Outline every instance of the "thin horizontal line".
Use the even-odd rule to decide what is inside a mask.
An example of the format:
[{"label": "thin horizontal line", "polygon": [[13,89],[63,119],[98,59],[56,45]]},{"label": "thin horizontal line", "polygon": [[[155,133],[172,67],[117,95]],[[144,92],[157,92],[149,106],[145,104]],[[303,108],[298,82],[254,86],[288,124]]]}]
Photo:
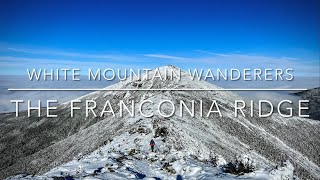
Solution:
[{"label": "thin horizontal line", "polygon": [[8,91],[304,91],[308,89],[282,89],[276,88],[272,89],[252,88],[243,88],[219,89],[111,89],[91,88],[74,88],[76,89],[62,88],[59,89],[55,88],[9,88]]}]

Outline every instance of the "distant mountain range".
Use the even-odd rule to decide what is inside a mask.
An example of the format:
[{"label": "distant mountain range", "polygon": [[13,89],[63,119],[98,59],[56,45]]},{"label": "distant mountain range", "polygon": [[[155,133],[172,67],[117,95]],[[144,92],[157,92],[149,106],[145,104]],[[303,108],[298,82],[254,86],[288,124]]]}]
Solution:
[{"label": "distant mountain range", "polygon": [[309,110],[307,110],[307,115],[308,113],[311,119],[320,120],[320,87],[312,89],[295,93],[294,94],[301,97],[301,99],[309,100]]}]

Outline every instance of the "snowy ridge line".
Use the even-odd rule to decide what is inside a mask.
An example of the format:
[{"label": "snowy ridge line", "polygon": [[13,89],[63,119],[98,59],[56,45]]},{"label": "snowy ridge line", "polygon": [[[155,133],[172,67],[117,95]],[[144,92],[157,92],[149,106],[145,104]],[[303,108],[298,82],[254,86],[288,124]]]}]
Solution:
[{"label": "snowy ridge line", "polygon": [[296,89],[270,88],[272,89],[265,88],[267,89],[259,88],[241,88],[221,89],[175,89],[129,89],[110,89],[92,88],[9,88],[8,91],[304,91],[308,89]]}]

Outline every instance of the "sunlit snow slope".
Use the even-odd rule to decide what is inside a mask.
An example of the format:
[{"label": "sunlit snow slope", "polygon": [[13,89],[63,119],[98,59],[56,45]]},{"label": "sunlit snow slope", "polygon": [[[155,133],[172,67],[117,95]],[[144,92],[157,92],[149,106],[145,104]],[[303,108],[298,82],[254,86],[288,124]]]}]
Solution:
[{"label": "sunlit snow slope", "polygon": [[[84,109],[85,103],[81,104],[83,110],[75,113],[75,117],[70,118],[70,103],[61,104],[57,111],[59,118],[36,118],[30,119],[23,117],[15,118],[13,114],[2,114],[0,119],[5,119],[1,124],[1,149],[3,162],[1,166],[1,178],[20,173],[25,171],[30,174],[38,174],[37,178],[46,177],[61,177],[69,175],[76,177],[95,177],[104,179],[152,177],[174,179],[178,176],[184,178],[192,177],[209,179],[214,178],[228,179],[247,177],[259,179],[279,179],[283,177],[292,178],[293,165],[295,170],[294,174],[303,179],[320,179],[320,159],[319,155],[320,145],[320,122],[296,117],[284,118],[277,114],[267,118],[234,117],[234,100],[243,98],[234,93],[226,91],[98,91],[79,98],[83,101],[87,99],[97,101],[97,112],[101,111],[106,100],[110,101],[116,114],[119,113],[118,103],[120,99],[129,104],[133,100],[138,103],[144,100],[151,100],[155,104],[145,104],[142,109],[146,114],[156,111],[159,100],[169,100],[175,102],[177,110],[180,100],[187,101],[195,100],[195,107],[199,106],[199,100],[203,101],[203,111],[207,113],[213,100],[217,100],[223,117],[213,113],[209,117],[196,115],[195,117],[190,117],[187,112],[183,117],[179,116],[179,110],[173,117],[166,118],[156,114],[148,119],[137,113],[133,118],[127,113],[122,117],[109,115],[97,118],[90,116],[86,119]],[[192,81],[186,72],[182,72],[182,81],[174,80],[144,80],[124,81],[106,88],[111,89],[158,89],[162,88],[171,89],[221,89],[216,86],[203,81]],[[222,172],[221,168],[224,163],[234,161],[238,156],[245,161],[249,159],[256,167],[256,172],[237,177]],[[156,141],[157,153],[150,153],[149,142],[154,137]],[[208,162],[213,156],[218,158],[218,166],[214,166]],[[286,162],[283,167],[277,169],[273,168],[282,162]],[[166,68],[176,68],[171,66],[158,68],[162,71]],[[135,112],[139,112],[138,104],[135,108]],[[162,109],[171,109],[164,105]],[[26,149],[28,153],[19,149]],[[79,157],[79,153],[85,156]]]}]

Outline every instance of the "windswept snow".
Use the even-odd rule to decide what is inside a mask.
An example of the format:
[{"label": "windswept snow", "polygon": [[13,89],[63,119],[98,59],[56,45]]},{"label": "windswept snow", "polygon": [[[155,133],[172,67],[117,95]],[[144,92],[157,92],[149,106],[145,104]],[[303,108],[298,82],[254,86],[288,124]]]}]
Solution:
[{"label": "windswept snow", "polygon": [[[297,176],[303,179],[320,179],[320,159],[319,155],[320,141],[320,122],[296,117],[286,119],[277,114],[267,118],[247,117],[234,118],[233,111],[234,101],[242,98],[234,93],[226,91],[97,91],[79,98],[83,101],[88,100],[94,100],[99,104],[103,104],[107,100],[116,107],[120,99],[127,103],[134,100],[138,103],[144,100],[152,100],[155,104],[147,104],[142,108],[146,114],[155,111],[160,100],[169,100],[174,102],[177,107],[180,101],[202,100],[206,113],[213,99],[217,101],[223,117],[216,114],[202,117],[198,116],[192,117],[187,114],[181,117],[177,114],[169,118],[165,118],[156,114],[148,119],[140,114],[132,117],[126,112],[123,117],[114,117],[110,115],[102,117],[85,116],[85,110],[78,112],[73,119],[69,117],[70,102],[60,105],[57,111],[61,116],[57,118],[37,118],[25,120],[24,116],[17,118],[13,115],[3,115],[5,120],[2,130],[0,142],[1,158],[4,162],[0,167],[0,178],[12,176],[8,179],[22,178],[29,179],[40,179],[58,177],[73,177],[77,179],[124,179],[129,178],[164,179],[292,179]],[[186,72],[182,72],[181,81],[175,80],[129,80],[120,82],[107,88],[111,89],[154,88],[179,88],[216,89],[221,88],[203,81],[192,81]],[[240,158],[243,162],[253,164],[255,168],[253,172],[238,176],[225,173],[222,167],[229,162]],[[149,143],[152,138],[156,142],[156,153],[150,152]],[[35,174],[35,176],[26,175],[11,176],[22,173]],[[159,68],[160,72],[165,68],[176,68],[171,66]],[[216,164],[212,163],[212,157],[216,157]],[[119,113],[119,108],[114,108],[115,113]],[[31,151],[18,151],[24,148]],[[100,111],[103,107],[99,107],[95,110]],[[164,112],[169,109],[164,105]],[[259,112],[255,108],[254,115]],[[86,104],[82,103],[82,110]],[[139,107],[135,106],[136,113]],[[248,107],[243,111],[249,111]]]},{"label": "windswept snow", "polygon": [[[169,151],[163,137],[153,138],[153,133],[141,133],[137,132],[133,134],[127,132],[114,138],[111,142],[99,148],[90,154],[85,156],[80,154],[71,161],[54,168],[48,172],[38,176],[28,176],[18,175],[7,179],[52,179],[60,177],[79,179],[140,179],[176,179],[180,177],[183,179],[267,179],[292,179],[294,168],[290,162],[285,162],[283,167],[268,169],[262,169],[240,176],[228,174],[222,171],[222,167],[227,162],[220,156],[218,156],[217,165],[213,165],[209,159],[196,159],[189,154],[196,153],[185,150],[177,150],[173,149]],[[149,146],[150,139],[154,139],[156,143],[155,152],[151,152]]]}]

